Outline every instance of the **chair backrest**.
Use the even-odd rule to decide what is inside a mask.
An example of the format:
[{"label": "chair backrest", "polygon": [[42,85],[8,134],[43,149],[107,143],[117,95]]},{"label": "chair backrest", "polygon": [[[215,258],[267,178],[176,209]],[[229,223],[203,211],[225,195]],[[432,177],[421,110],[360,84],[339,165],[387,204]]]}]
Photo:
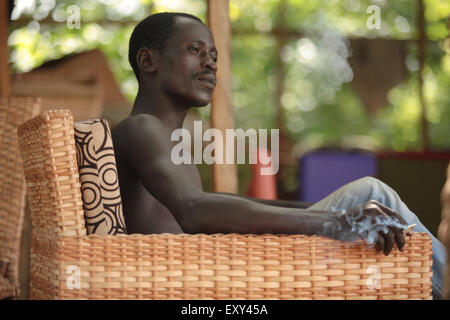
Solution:
[{"label": "chair backrest", "polygon": [[63,236],[74,236],[94,233],[100,235],[126,233],[125,223],[123,217],[119,185],[111,134],[106,120],[97,119],[74,123],[73,116],[69,110],[53,110],[44,112],[19,127],[18,132],[20,145],[29,195],[32,223],[32,238],[51,240]]},{"label": "chair backrest", "polygon": [[40,102],[39,98],[27,97],[0,98],[0,274],[16,283],[18,280],[18,269],[20,245],[21,234],[23,225],[25,205],[25,180],[22,165],[22,161],[19,150],[17,132],[17,127],[24,122],[38,114],[40,110]]},{"label": "chair backrest", "polygon": [[45,111],[18,127],[19,143],[27,185],[32,227],[32,242],[37,240],[52,244],[57,237],[86,235],[83,207],[81,196],[79,177],[76,158],[73,115],[67,110]]}]

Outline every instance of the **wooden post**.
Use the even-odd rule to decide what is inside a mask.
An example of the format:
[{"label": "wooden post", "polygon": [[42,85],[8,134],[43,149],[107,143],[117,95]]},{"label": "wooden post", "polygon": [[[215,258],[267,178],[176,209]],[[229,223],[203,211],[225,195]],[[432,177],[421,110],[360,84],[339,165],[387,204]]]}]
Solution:
[{"label": "wooden post", "polygon": [[[217,76],[217,84],[211,102],[211,123],[212,127],[220,130],[225,140],[226,134],[226,129],[234,129],[234,122],[232,100],[232,81],[231,58],[231,26],[229,18],[229,5],[228,0],[208,0],[207,4],[208,24],[214,37],[216,47],[219,53]],[[215,192],[219,192],[238,193],[238,188],[237,168],[236,164],[214,164],[213,167],[213,188]],[[225,163],[225,156],[232,146],[228,145],[224,142],[224,163]]]},{"label": "wooden post", "polygon": [[418,0],[418,34],[419,32],[418,41],[418,54],[419,68],[418,72],[419,78],[419,97],[421,108],[421,124],[422,146],[422,151],[427,151],[429,148],[428,125],[427,118],[427,111],[425,98],[424,94],[423,75],[423,71],[425,63],[425,49],[426,39],[425,26],[424,5],[423,0]]},{"label": "wooden post", "polygon": [[442,190],[441,195],[442,219],[438,231],[438,236],[440,241],[446,246],[447,252],[447,264],[445,274],[445,283],[443,293],[443,298],[450,300],[450,162],[447,171],[447,177],[446,182]]},{"label": "wooden post", "polygon": [[8,36],[8,23],[9,19],[8,2],[10,1],[0,1],[0,96],[9,96],[11,92],[10,76],[8,60],[8,48],[7,44]]},{"label": "wooden post", "polygon": [[[286,197],[287,192],[282,184],[288,173],[287,167],[293,164],[290,154],[292,147],[292,143],[286,125],[286,117],[282,102],[282,97],[285,90],[285,85],[286,67],[284,62],[281,57],[281,53],[284,46],[287,44],[289,35],[286,33],[281,32],[273,34],[276,42],[276,97],[275,105],[276,111],[276,128],[280,129],[279,134],[279,170],[277,174],[277,184],[278,196],[282,198]],[[287,3],[285,0],[281,0],[278,5],[277,19],[275,26],[276,30],[285,30],[285,19],[287,7]]]}]

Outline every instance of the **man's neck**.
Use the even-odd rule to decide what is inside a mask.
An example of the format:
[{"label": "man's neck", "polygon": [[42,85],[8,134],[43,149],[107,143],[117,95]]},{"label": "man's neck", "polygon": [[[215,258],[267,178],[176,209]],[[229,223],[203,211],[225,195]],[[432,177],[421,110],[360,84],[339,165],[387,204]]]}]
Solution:
[{"label": "man's neck", "polygon": [[189,107],[179,104],[178,104],[171,99],[161,93],[148,91],[140,89],[134,103],[132,112],[131,112],[130,116],[134,116],[140,114],[148,114],[153,115],[160,119],[168,129],[172,131],[178,128],[181,128]]}]

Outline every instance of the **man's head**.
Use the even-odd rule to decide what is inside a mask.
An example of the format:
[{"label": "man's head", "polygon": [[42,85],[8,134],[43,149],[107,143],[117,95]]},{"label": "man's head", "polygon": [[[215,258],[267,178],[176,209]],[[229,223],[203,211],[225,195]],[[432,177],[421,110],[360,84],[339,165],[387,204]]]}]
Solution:
[{"label": "man's head", "polygon": [[130,39],[129,54],[129,60],[141,87],[156,89],[163,94],[168,94],[191,106],[200,106],[208,104],[216,81],[215,75],[216,69],[217,52],[211,32],[197,17],[182,13],[160,13],[148,17],[139,23],[134,30]]},{"label": "man's head", "polygon": [[129,42],[129,61],[138,80],[139,80],[139,69],[137,63],[137,54],[139,49],[143,47],[156,50],[162,55],[167,44],[167,41],[174,31],[177,17],[183,17],[194,20],[198,22],[203,23],[200,19],[190,14],[182,13],[165,12],[151,15],[140,22],[134,29]]}]

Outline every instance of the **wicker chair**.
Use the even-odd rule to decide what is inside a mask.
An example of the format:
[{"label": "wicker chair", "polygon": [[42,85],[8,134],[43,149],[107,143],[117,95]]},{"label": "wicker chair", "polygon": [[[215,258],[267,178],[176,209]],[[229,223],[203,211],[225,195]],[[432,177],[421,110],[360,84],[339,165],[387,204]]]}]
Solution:
[{"label": "wicker chair", "polygon": [[442,212],[442,220],[438,231],[439,239],[446,245],[447,251],[447,264],[445,278],[445,283],[443,297],[446,299],[450,299],[450,162],[447,171],[447,178],[441,194]]},{"label": "wicker chair", "polygon": [[36,299],[431,299],[432,255],[431,239],[425,234],[416,233],[409,238],[403,252],[395,250],[387,257],[361,242],[345,243],[317,236],[288,235],[190,234],[116,235],[112,236],[86,235],[75,149],[73,119],[70,112],[61,110],[43,113],[19,127],[18,132],[28,190],[32,221],[32,232],[30,284],[30,297]]},{"label": "wicker chair", "polygon": [[18,274],[21,233],[24,219],[25,201],[25,181],[23,172],[16,131],[18,126],[39,113],[40,107],[39,99],[35,98],[17,97],[0,98],[0,299],[9,298],[17,298],[20,293],[19,277]]}]

